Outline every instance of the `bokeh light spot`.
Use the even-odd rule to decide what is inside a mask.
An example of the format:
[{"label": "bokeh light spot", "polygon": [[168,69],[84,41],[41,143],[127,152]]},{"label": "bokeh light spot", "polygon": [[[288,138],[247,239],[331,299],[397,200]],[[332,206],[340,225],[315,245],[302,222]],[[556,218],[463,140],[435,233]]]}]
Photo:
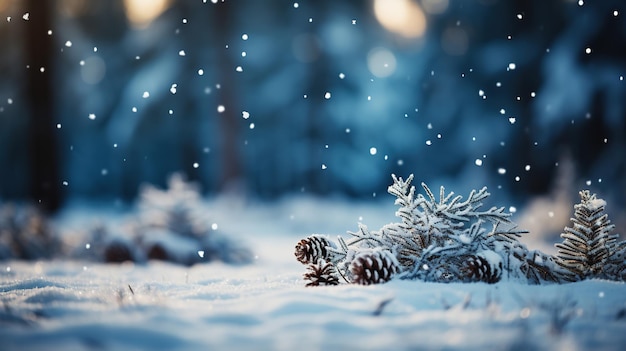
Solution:
[{"label": "bokeh light spot", "polygon": [[394,54],[390,51],[384,48],[377,47],[373,49],[368,53],[367,60],[367,65],[370,72],[375,76],[381,78],[387,77],[391,75],[395,72],[397,64],[396,58]]},{"label": "bokeh light spot", "polygon": [[417,38],[424,35],[427,25],[426,17],[422,9],[416,2],[408,0],[374,0],[374,13],[376,18],[383,27],[390,31],[400,35],[406,38]]}]

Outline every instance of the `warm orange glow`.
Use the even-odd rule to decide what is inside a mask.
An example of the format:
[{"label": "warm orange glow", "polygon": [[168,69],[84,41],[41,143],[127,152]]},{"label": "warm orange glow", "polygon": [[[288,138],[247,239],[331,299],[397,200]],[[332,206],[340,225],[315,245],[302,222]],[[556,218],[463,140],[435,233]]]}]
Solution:
[{"label": "warm orange glow", "polygon": [[132,26],[140,28],[145,28],[155,19],[165,11],[171,4],[171,0],[124,0],[124,5],[127,17]]},{"label": "warm orange glow", "polygon": [[444,13],[447,9],[449,5],[449,0],[422,0],[422,5],[425,11],[429,14],[440,14]]},{"label": "warm orange glow", "polygon": [[62,0],[57,2],[58,8],[62,14],[68,17],[78,17],[84,14],[88,9],[88,5],[86,0]]},{"label": "warm orange glow", "polygon": [[8,0],[0,0],[0,13],[1,13],[8,9],[11,4],[12,6],[12,2],[14,1]]},{"label": "warm orange glow", "polygon": [[407,0],[374,0],[374,14],[383,27],[390,31],[408,38],[415,38],[423,36],[427,25],[426,17],[422,9],[415,1]]}]

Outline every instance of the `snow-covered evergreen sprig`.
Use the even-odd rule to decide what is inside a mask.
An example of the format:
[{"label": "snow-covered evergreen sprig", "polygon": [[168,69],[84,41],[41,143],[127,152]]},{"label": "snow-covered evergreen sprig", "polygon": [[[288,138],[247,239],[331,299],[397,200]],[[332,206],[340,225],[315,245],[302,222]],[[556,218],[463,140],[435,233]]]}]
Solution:
[{"label": "snow-covered evergreen sprig", "polygon": [[[426,184],[422,183],[424,194],[417,193],[415,187],[410,184],[415,176],[411,175],[405,180],[392,174],[393,184],[388,188],[388,192],[396,197],[395,204],[400,206],[395,215],[400,218],[400,222],[387,224],[379,230],[371,230],[363,224],[359,224],[357,232],[348,232],[350,238],[346,240],[339,236],[337,246],[325,242],[320,245],[315,236],[300,241],[296,247],[296,256],[303,264],[318,258],[325,259],[336,267],[337,271],[347,281],[359,281],[363,265],[363,257],[371,257],[371,250],[378,250],[394,257],[394,273],[405,279],[416,279],[445,282],[460,281],[478,281],[493,282],[500,279],[504,257],[509,255],[507,250],[523,232],[516,230],[509,213],[505,212],[504,207],[481,210],[484,200],[490,195],[485,188],[473,190],[465,200],[451,192],[447,194],[444,187],[440,188],[438,200]],[[479,253],[490,252],[489,258],[501,257],[497,260],[488,260]]]},{"label": "snow-covered evergreen sprig", "polygon": [[458,255],[458,246],[439,246],[431,245],[421,253],[421,255],[414,258],[414,263],[410,268],[405,266],[405,270],[399,275],[401,279],[418,280],[447,283],[452,282],[459,282],[463,281],[460,269],[465,255]]},{"label": "snow-covered evergreen sprig", "polygon": [[[512,242],[526,231],[517,231],[510,219],[511,214],[506,212],[503,207],[493,207],[486,211],[479,210],[482,205],[482,201],[490,195],[485,186],[480,191],[472,190],[467,199],[462,201],[462,196],[454,196],[453,191],[446,195],[444,186],[440,187],[439,201],[435,198],[434,194],[426,184],[421,184],[427,196],[420,194],[415,195],[415,187],[410,185],[414,175],[409,176],[406,181],[392,174],[394,182],[387,191],[397,197],[395,203],[401,206],[395,214],[402,219],[402,223],[398,223],[395,229],[387,227],[387,235],[410,247],[401,247],[400,251],[420,251],[431,245],[445,245],[452,241],[463,241],[464,229],[467,223],[475,222],[490,222],[493,226],[492,230],[486,235],[492,240]],[[482,234],[480,239],[487,238]]]},{"label": "snow-covered evergreen sprig", "polygon": [[204,238],[210,231],[210,225],[206,219],[204,213],[201,203],[201,196],[198,185],[193,182],[186,181],[183,175],[175,172],[168,180],[168,187],[165,189],[160,189],[150,184],[143,184],[139,192],[139,201],[138,206],[140,210],[141,225],[145,228],[156,228],[163,229],[180,236],[192,238]]},{"label": "snow-covered evergreen sprig", "polygon": [[[428,247],[447,247],[446,252],[454,252],[455,256],[469,255],[486,250],[495,251],[507,256],[506,248],[526,231],[515,230],[515,225],[510,219],[511,214],[506,212],[503,207],[493,207],[485,211],[481,211],[482,201],[490,195],[484,187],[480,191],[473,190],[465,200],[451,192],[446,195],[445,188],[441,186],[438,201],[428,185],[421,183],[426,195],[415,194],[415,187],[409,185],[414,176],[409,176],[406,181],[392,174],[394,182],[388,189],[389,193],[397,197],[396,203],[401,208],[395,213],[402,219],[402,223],[388,225],[383,228],[384,236],[390,237],[399,256],[398,258],[407,271],[420,272],[419,265],[417,271],[413,265],[419,261],[423,261],[422,255]],[[458,273],[440,274],[448,279],[458,278]],[[484,228],[486,223],[491,223],[491,230]],[[432,269],[427,275],[432,275]]]},{"label": "snow-covered evergreen sprig", "polygon": [[525,280],[529,284],[564,283],[566,280],[567,271],[555,263],[555,257],[536,250],[529,250],[522,242],[517,241],[508,245],[507,251],[510,253],[505,259],[503,263],[505,273],[509,279]]},{"label": "snow-covered evergreen sprig", "polygon": [[606,202],[602,199],[597,198],[595,194],[590,194],[589,190],[580,191],[580,203],[574,206],[574,216],[571,220],[573,224],[571,227],[566,227],[561,235],[564,241],[555,245],[558,250],[557,263],[571,273],[568,278],[574,281],[589,278],[615,278],[610,276],[616,272],[605,271],[605,267],[622,249],[623,244],[617,244],[617,234],[610,234],[615,226],[608,220],[608,215],[604,213]]}]

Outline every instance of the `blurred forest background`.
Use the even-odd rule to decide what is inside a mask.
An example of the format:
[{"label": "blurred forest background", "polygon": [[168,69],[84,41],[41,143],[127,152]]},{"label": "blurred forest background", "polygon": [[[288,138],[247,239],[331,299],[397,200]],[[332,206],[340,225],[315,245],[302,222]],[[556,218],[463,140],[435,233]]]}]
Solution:
[{"label": "blurred forest background", "polygon": [[73,197],[131,202],[144,182],[164,187],[171,174],[179,172],[200,184],[204,194],[210,196],[230,191],[265,200],[276,199],[288,194],[340,195],[364,200],[384,195],[393,173],[406,177],[411,173],[434,188],[443,185],[459,194],[487,185],[499,203],[541,207],[549,214],[559,201],[568,204],[564,216],[569,217],[579,189],[588,188],[607,200],[609,212],[623,215],[626,204],[626,33],[626,8],[620,0],[370,0],[366,1],[144,0],[0,0],[0,201],[30,200],[53,212]]}]

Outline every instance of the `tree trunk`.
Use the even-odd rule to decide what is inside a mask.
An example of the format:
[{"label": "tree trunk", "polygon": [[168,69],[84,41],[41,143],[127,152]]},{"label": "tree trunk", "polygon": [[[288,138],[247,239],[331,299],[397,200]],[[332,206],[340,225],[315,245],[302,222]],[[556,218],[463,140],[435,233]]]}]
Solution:
[{"label": "tree trunk", "polygon": [[61,206],[61,183],[59,177],[59,164],[57,154],[57,145],[55,137],[56,125],[53,91],[53,38],[48,32],[52,27],[55,4],[55,0],[24,0],[24,12],[28,14],[28,20],[25,26],[25,48],[26,82],[25,91],[26,99],[30,113],[29,117],[28,146],[30,169],[30,195],[45,211],[56,211]]},{"label": "tree trunk", "polygon": [[[238,107],[236,94],[237,90],[236,84],[237,80],[235,72],[235,64],[233,59],[230,55],[230,49],[225,52],[218,55],[218,65],[219,69],[218,78],[222,88],[218,90],[219,98],[219,104],[224,106],[225,110],[219,114],[220,132],[221,132],[220,147],[222,172],[219,186],[221,190],[228,190],[242,180],[241,161],[241,156],[239,148],[239,122],[237,112]],[[215,5],[217,8],[215,22],[216,43],[219,48],[224,48],[228,41],[233,38],[234,28],[233,4],[229,2],[223,2]]]}]

